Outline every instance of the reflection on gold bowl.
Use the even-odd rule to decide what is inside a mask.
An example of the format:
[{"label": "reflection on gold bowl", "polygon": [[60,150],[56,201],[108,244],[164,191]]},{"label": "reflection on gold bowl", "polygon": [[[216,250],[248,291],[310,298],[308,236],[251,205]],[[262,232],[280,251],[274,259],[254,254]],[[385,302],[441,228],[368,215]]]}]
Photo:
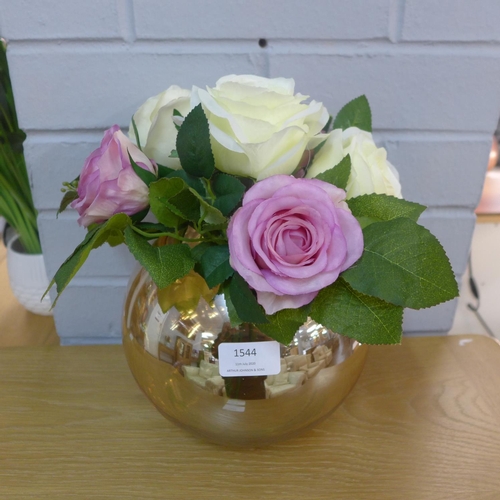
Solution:
[{"label": "reflection on gold bowl", "polygon": [[161,413],[179,425],[213,442],[231,446],[261,446],[293,436],[323,419],[337,407],[352,389],[363,368],[367,346],[332,332],[310,320],[300,328],[289,346],[281,345],[281,370],[279,374],[261,377],[240,377],[222,378],[218,371],[217,347],[222,342],[241,342],[271,340],[251,325],[231,329],[223,295],[218,295],[208,303],[203,295],[192,309],[180,313],[174,306],[164,314],[158,302],[158,290],[147,273],[142,267],[131,279],[125,305],[123,321],[123,343],[129,367],[140,387]]}]

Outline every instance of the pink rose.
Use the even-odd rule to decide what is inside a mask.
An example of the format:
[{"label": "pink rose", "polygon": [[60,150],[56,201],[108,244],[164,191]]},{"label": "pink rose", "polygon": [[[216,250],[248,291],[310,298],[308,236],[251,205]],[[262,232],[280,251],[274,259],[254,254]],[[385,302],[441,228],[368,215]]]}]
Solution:
[{"label": "pink rose", "polygon": [[148,207],[148,186],[137,176],[132,167],[129,159],[128,152],[140,167],[152,173],[157,175],[157,165],[148,159],[120,130],[119,126],[115,125],[106,131],[100,147],[90,154],[86,160],[80,176],[78,188],[78,197],[71,205],[81,215],[77,223],[86,227],[93,223],[99,223],[108,219],[116,213],[123,212],[129,215],[135,214]]},{"label": "pink rose", "polygon": [[231,265],[257,293],[257,299],[268,315],[285,308],[296,308],[311,302],[321,289],[333,283],[341,272],[353,265],[360,257],[363,251],[363,235],[359,224],[344,201],[346,192],[332,185],[316,179],[300,179],[284,175],[276,175],[258,182],[245,194],[242,205],[233,216],[228,227],[228,235]]}]

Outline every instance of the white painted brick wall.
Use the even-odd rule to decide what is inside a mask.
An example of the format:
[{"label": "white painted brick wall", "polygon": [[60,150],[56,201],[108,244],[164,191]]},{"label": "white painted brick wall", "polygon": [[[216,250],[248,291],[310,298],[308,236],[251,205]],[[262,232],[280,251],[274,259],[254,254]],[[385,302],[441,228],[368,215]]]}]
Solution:
[{"label": "white painted brick wall", "polygon": [[[333,114],[350,99],[365,92],[372,105],[377,139],[387,147],[390,159],[399,169],[406,198],[430,205],[422,220],[442,241],[459,276],[464,272],[474,224],[473,210],[479,200],[492,135],[500,112],[500,3],[496,0],[477,0],[473,2],[418,0],[324,0],[280,2],[276,0],[175,0],[0,0],[0,34],[10,40],[8,55],[21,126],[28,132],[26,151],[47,266],[51,276],[85,233],[75,224],[76,213],[66,212],[56,220],[60,183],[76,176],[86,156],[99,144],[103,130],[115,123],[125,127],[136,108],[148,97],[175,83],[184,86],[213,84],[223,74],[238,73],[294,77],[299,91],[324,102]],[[63,343],[119,342],[121,326],[120,317],[127,278],[135,264],[125,247],[118,249],[100,248],[87,262],[59,302],[54,315]],[[405,314],[404,331],[411,333],[446,332],[451,326],[456,304],[452,302],[435,308]],[[260,37],[269,40],[266,49],[258,46]]]},{"label": "white painted brick wall", "polygon": [[243,0],[193,0],[176,2],[160,0],[133,0],[135,29],[138,39],[154,39],[159,40],[178,39],[182,40],[203,39],[253,39],[266,38],[279,39],[350,40],[387,38],[389,33],[390,0],[351,0],[342,4],[336,1],[311,1],[307,3],[294,0],[284,2],[273,0],[254,0],[250,2]]},{"label": "white painted brick wall", "polygon": [[[419,203],[440,207],[466,207],[470,209],[475,208],[483,188],[485,166],[488,162],[491,139],[488,134],[482,139],[475,136],[470,137],[441,133],[439,137],[434,136],[430,138],[412,133],[410,136],[397,137],[397,134],[393,134],[393,139],[380,141],[386,148],[391,162],[398,167],[403,188],[403,194],[418,193]],[[472,174],[464,174],[463,165],[468,165]],[[450,176],[454,177],[450,186]]]},{"label": "white painted brick wall", "polygon": [[[27,131],[34,130],[104,129],[116,123],[123,126],[128,125],[132,114],[147,98],[160,92],[174,82],[183,87],[190,88],[193,84],[202,86],[229,72],[244,73],[263,73],[265,66],[264,54],[255,42],[254,53],[230,53],[230,46],[226,47],[227,53],[168,53],[165,48],[158,48],[155,44],[147,46],[109,45],[103,42],[98,43],[67,45],[50,44],[46,46],[12,44],[9,61],[16,88],[15,93],[26,98],[18,100],[17,111],[19,119]],[[201,46],[194,50],[204,50]]]},{"label": "white painted brick wall", "polygon": [[[372,107],[374,126],[378,129],[417,131],[467,131],[484,132],[490,137],[498,120],[500,50],[495,52],[494,56],[482,55],[481,51],[464,49],[459,51],[453,48],[387,44],[367,44],[362,47],[351,44],[344,44],[339,49],[334,46],[323,48],[322,44],[312,50],[309,45],[300,53],[289,53],[287,46],[281,42],[271,45],[270,64],[270,76],[285,75],[295,75],[298,88],[304,92],[313,93],[315,99],[324,101],[334,112],[349,100],[361,94],[366,94]],[[313,53],[320,50],[325,53]]]},{"label": "white painted brick wall", "polygon": [[402,32],[402,41],[464,41],[468,42],[489,41],[500,41],[500,31],[498,21],[500,17],[500,2],[489,0],[460,1],[454,0],[406,0],[404,10],[404,24]]},{"label": "white painted brick wall", "polygon": [[124,3],[116,0],[88,0],[84,1],[74,0],[34,0],[8,0],[1,3],[2,21],[2,36],[10,40],[43,40],[76,39],[84,40],[99,39],[123,39],[120,20],[122,19],[120,8]]}]

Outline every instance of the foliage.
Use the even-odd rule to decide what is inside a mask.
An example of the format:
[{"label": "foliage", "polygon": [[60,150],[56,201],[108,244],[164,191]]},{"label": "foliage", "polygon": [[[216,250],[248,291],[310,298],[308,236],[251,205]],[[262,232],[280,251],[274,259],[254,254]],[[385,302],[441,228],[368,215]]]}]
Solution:
[{"label": "foliage", "polygon": [[26,251],[33,254],[41,253],[37,224],[37,213],[33,203],[32,195],[23,152],[24,132],[19,128],[6,55],[6,46],[0,41],[0,215],[4,217],[9,225],[14,228],[19,235],[20,241]]},{"label": "foliage", "polygon": [[[100,225],[90,227],[86,238],[61,267],[54,279],[60,294],[93,249],[107,242],[113,245],[124,241],[138,261],[145,267],[160,290],[195,270],[206,282],[209,288],[219,287],[225,292],[231,323],[255,322],[263,332],[283,343],[289,343],[298,327],[309,317],[335,331],[364,343],[376,344],[401,342],[403,309],[429,307],[451,299],[457,295],[457,284],[445,252],[435,237],[417,222],[425,207],[392,196],[369,194],[347,200],[351,211],[363,227],[364,250],[361,258],[332,284],[322,290],[310,304],[295,310],[285,309],[267,317],[257,300],[255,293],[241,276],[232,269],[226,233],[230,218],[241,203],[249,181],[217,170],[211,148],[209,124],[202,107],[198,104],[185,118],[178,132],[176,148],[172,155],[180,159],[183,170],[175,171],[160,166],[157,178],[149,173],[145,174],[132,162],[134,168],[148,187],[150,209],[158,222],[150,224],[119,213]],[[334,128],[358,127],[371,132],[371,112],[366,97],[361,96],[343,107],[333,121]],[[351,172],[351,159],[347,155],[339,164],[317,177],[323,181],[345,189]],[[165,246],[152,246],[148,241],[167,238],[172,244]]]}]

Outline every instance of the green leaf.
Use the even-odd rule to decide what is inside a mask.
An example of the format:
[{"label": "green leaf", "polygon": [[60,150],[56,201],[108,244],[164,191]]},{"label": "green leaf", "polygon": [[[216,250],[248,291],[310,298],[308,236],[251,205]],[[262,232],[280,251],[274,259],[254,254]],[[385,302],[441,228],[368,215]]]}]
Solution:
[{"label": "green leaf", "polygon": [[185,220],[184,214],[174,205],[169,201],[187,188],[183,180],[179,178],[163,178],[152,183],[149,188],[149,198],[151,210],[156,217],[158,221],[168,227],[178,228]]},{"label": "green leaf", "polygon": [[200,218],[200,199],[195,194],[197,192],[186,186],[181,192],[169,199],[169,205],[175,207],[178,213],[185,219],[194,222],[198,222]]},{"label": "green leaf", "polygon": [[208,247],[201,257],[201,266],[202,274],[209,288],[213,288],[223,282],[233,274],[234,272],[229,263],[229,249],[227,245],[217,245]]},{"label": "green leaf", "polygon": [[130,153],[127,151],[131,165],[134,171],[139,178],[148,186],[153,182],[157,180],[156,176],[151,172],[145,169],[140,167],[133,159]]},{"label": "green leaf", "polygon": [[330,128],[332,126],[333,120],[333,116],[330,115],[328,120],[326,124],[323,129],[323,130],[325,133],[329,133],[331,131]]},{"label": "green leaf", "polygon": [[96,235],[94,249],[111,240],[112,242],[116,241],[117,230],[123,234],[124,230],[131,225],[132,222],[130,217],[123,213],[118,213],[110,218],[110,219],[99,226],[99,230]]},{"label": "green leaf", "polygon": [[59,268],[50,283],[42,298],[42,300],[55,283],[56,285],[57,295],[52,305],[52,309],[55,305],[59,297],[71,280],[84,263],[93,247],[95,236],[100,227],[96,227],[87,233],[84,239],[75,249],[72,253],[63,263]]},{"label": "green leaf", "polygon": [[346,104],[339,112],[336,117],[333,124],[333,129],[340,129],[345,130],[350,127],[357,127],[362,130],[370,132],[372,131],[372,120],[370,107],[367,99],[365,95],[362,95]]},{"label": "green leaf", "polygon": [[166,176],[172,178],[180,178],[190,187],[197,191],[202,197],[206,196],[206,191],[204,186],[200,178],[192,176],[188,174],[183,170],[174,170]]},{"label": "green leaf", "polygon": [[87,234],[82,243],[80,243],[69,257],[64,262],[59,268],[44,294],[45,295],[55,283],[56,284],[57,296],[52,305],[54,307],[59,297],[66,287],[86,261],[91,251],[108,241],[113,246],[122,242],[123,238],[120,234],[131,224],[131,220],[125,213],[120,213],[113,216],[107,221],[101,224],[94,226]]},{"label": "green leaf", "polygon": [[66,209],[69,205],[71,203],[79,197],[77,191],[70,190],[65,193],[61,201],[60,206],[56,214],[56,217]]},{"label": "green leaf", "polygon": [[159,222],[168,227],[172,227],[177,228],[183,221],[182,214],[179,213],[176,208],[170,205],[168,201],[171,197],[181,192],[184,187],[184,182],[180,179],[171,180],[169,179],[163,178],[150,184],[149,200],[152,213],[154,214]]},{"label": "green leaf", "polygon": [[149,212],[149,208],[151,208],[149,206],[135,214],[130,216],[133,223],[139,223],[146,217]]},{"label": "green leaf", "polygon": [[243,322],[238,316],[235,308],[231,299],[229,287],[231,283],[226,281],[223,286],[224,297],[228,314],[230,321],[231,326],[234,327],[239,325]]},{"label": "green leaf", "polygon": [[214,205],[223,215],[228,216],[239,204],[245,192],[245,186],[236,178],[230,175],[221,173],[215,177],[212,183],[212,188],[216,198]]},{"label": "green leaf", "polygon": [[158,176],[159,180],[161,178],[167,177],[171,175],[177,171],[163,165],[157,164],[158,170]]},{"label": "green leaf", "polygon": [[138,261],[148,272],[159,289],[164,288],[186,275],[193,269],[195,262],[191,255],[191,251],[188,245],[184,244],[176,244],[157,247],[152,246],[142,237],[135,233],[131,226],[125,229],[125,239],[130,251]]},{"label": "green leaf", "polygon": [[386,302],[375,297],[365,295],[351,288],[343,279],[339,278],[330,286],[321,290],[312,303],[310,316],[318,323],[335,332],[354,339],[361,343],[372,344],[397,344],[401,342],[402,328],[403,308]]},{"label": "green leaf", "polygon": [[349,178],[351,170],[351,161],[349,153],[334,167],[316,176],[316,180],[317,179],[327,182],[336,186],[341,189],[345,189],[347,185]]},{"label": "green leaf", "polygon": [[[183,117],[183,115],[176,109],[174,109],[173,112],[173,116],[178,117]],[[179,131],[180,127],[174,120],[174,125],[177,131]]]},{"label": "green leaf", "polygon": [[225,233],[227,230],[228,225],[228,221],[226,219],[226,222],[219,224],[205,224],[203,227],[203,234],[206,234],[212,232],[221,232]]},{"label": "green leaf", "polygon": [[201,214],[200,215],[200,219],[212,225],[216,225],[225,224],[227,220],[221,212],[216,208],[204,200],[202,196],[195,190],[191,188],[189,188],[191,192],[198,198],[200,205]]},{"label": "green leaf", "polygon": [[135,121],[134,116],[132,116],[131,121],[134,133],[135,139],[136,139],[136,143],[139,149],[142,150],[140,139],[137,127]]},{"label": "green leaf", "polygon": [[327,141],[327,139],[326,139],[321,142],[315,147],[312,150],[313,155],[315,155],[321,151],[321,150],[326,143]]},{"label": "green leaf", "polygon": [[197,263],[201,262],[201,259],[206,250],[211,247],[214,246],[213,243],[207,242],[201,242],[191,248],[192,257],[194,258]]},{"label": "green leaf", "polygon": [[157,218],[159,222],[169,227],[178,227],[185,221],[199,222],[203,220],[210,224],[224,224],[226,219],[219,210],[208,203],[204,199],[196,190],[188,186],[184,180],[180,177],[171,177],[163,178],[151,184],[149,195],[151,210]]},{"label": "green leaf", "polygon": [[371,224],[375,223],[376,222],[381,222],[381,220],[380,219],[363,216],[357,216],[356,218],[358,222],[360,225],[361,229],[363,229]]},{"label": "green leaf", "polygon": [[243,322],[258,323],[267,323],[268,321],[262,307],[258,303],[254,294],[246,282],[238,273],[234,272],[229,287],[229,292],[232,304],[233,304],[237,315]]},{"label": "green leaf", "polygon": [[342,277],[357,291],[376,297],[396,305],[417,309],[430,307],[454,298],[458,295],[457,282],[446,254],[436,237],[425,228],[407,218],[398,218],[388,221],[374,223],[363,229],[364,243],[364,251],[362,257],[350,268],[342,273]]},{"label": "green leaf", "polygon": [[426,207],[417,203],[411,202],[391,196],[380,194],[363,195],[349,199],[347,202],[352,213],[359,220],[365,218],[367,222],[386,221],[401,217],[405,217],[417,222],[421,214],[425,211]]},{"label": "green leaf", "polygon": [[124,238],[123,230],[119,229],[111,229],[108,236],[107,235],[106,242],[112,247],[118,246],[123,243],[124,243],[125,239]]},{"label": "green leaf", "polygon": [[297,309],[283,309],[270,316],[267,316],[269,323],[257,325],[260,330],[272,338],[285,345],[290,344],[298,330],[307,320],[308,314],[306,308],[301,308]]},{"label": "green leaf", "polygon": [[214,171],[215,165],[214,158],[211,150],[209,124],[201,105],[200,103],[187,115],[177,135],[176,146],[177,151],[182,167],[187,173],[196,177],[201,177],[210,178]]}]

